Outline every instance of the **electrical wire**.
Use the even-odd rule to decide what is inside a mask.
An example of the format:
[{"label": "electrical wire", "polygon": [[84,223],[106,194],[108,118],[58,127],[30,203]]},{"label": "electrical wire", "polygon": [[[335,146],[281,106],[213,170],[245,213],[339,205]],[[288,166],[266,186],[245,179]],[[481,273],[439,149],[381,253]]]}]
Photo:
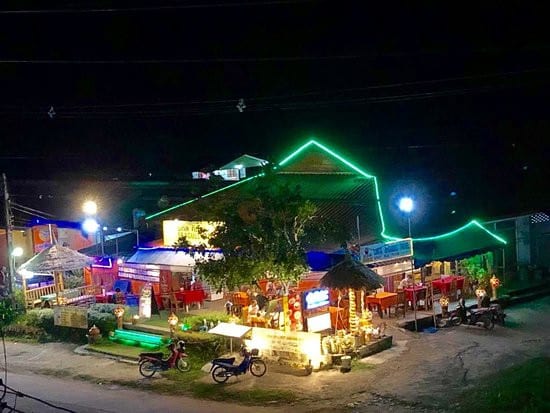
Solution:
[{"label": "electrical wire", "polygon": [[89,13],[103,13],[126,12],[168,11],[182,9],[228,8],[233,7],[254,7],[263,6],[286,5],[302,3],[312,3],[316,0],[268,0],[264,1],[249,1],[208,3],[182,4],[178,5],[156,6],[131,7],[125,8],[89,8],[73,9],[69,8],[59,9],[30,9],[8,10],[0,10],[0,14],[46,14]]},{"label": "electrical wire", "polygon": [[9,386],[6,384],[2,384],[2,386],[6,389],[11,390],[16,396],[17,397],[25,397],[39,402],[50,407],[63,411],[70,413],[77,413],[76,411],[66,408],[59,406],[39,398],[22,392],[14,389]]}]

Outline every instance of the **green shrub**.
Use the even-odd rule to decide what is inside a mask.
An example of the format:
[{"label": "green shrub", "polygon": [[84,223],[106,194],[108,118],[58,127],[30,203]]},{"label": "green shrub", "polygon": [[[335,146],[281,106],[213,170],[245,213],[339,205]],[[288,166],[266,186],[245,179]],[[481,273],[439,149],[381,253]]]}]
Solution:
[{"label": "green shrub", "polygon": [[219,322],[227,322],[230,320],[230,316],[223,312],[211,312],[200,316],[198,315],[184,317],[179,321],[189,326],[191,330],[195,331],[199,331],[203,330],[205,319],[209,330],[211,324],[215,325]]},{"label": "green shrub", "polygon": [[105,337],[110,331],[114,331],[116,328],[116,318],[113,313],[104,312],[89,310],[88,313],[88,327],[95,325],[100,329],[101,332]]},{"label": "green shrub", "polygon": [[42,341],[45,339],[45,332],[43,329],[35,327],[22,324],[12,324],[4,327],[4,333],[6,336],[13,337]]}]

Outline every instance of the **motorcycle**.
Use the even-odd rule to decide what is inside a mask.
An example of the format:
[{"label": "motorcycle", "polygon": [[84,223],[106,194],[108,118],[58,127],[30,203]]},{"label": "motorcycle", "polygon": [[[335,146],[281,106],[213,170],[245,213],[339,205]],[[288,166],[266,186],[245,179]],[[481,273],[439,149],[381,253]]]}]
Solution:
[{"label": "motorcycle", "polygon": [[138,365],[139,365],[139,371],[141,375],[148,378],[153,376],[156,372],[165,371],[171,368],[176,368],[182,372],[186,372],[190,370],[191,366],[188,360],[188,356],[185,352],[185,342],[181,340],[176,343],[172,342],[167,346],[170,350],[170,354],[168,358],[164,359],[163,356],[163,352],[146,352],[140,353]]},{"label": "motorcycle", "polygon": [[252,349],[250,352],[245,346],[241,346],[240,355],[243,356],[243,360],[239,364],[235,365],[235,357],[227,358],[217,358],[212,360],[211,373],[213,380],[218,383],[224,383],[232,376],[236,376],[244,374],[248,371],[253,375],[257,377],[261,377],[266,373],[267,367],[264,361],[260,358],[258,349]]},{"label": "motorcycle", "polygon": [[505,320],[506,314],[504,313],[500,304],[491,304],[489,308],[490,308],[492,317],[494,323],[503,326],[505,325]]},{"label": "motorcycle", "polygon": [[474,308],[465,306],[464,300],[460,300],[456,309],[450,313],[448,321],[448,326],[457,326],[461,324],[472,325],[480,325],[489,330],[493,329],[495,323],[494,318],[494,310],[489,307],[487,308]]}]

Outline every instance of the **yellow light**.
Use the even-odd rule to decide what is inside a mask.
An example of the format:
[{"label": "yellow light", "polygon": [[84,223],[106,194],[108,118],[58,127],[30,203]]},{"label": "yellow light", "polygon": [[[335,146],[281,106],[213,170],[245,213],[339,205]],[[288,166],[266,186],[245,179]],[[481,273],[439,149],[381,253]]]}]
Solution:
[{"label": "yellow light", "polygon": [[442,296],[439,301],[440,305],[443,307],[447,307],[449,305],[449,301],[448,297],[444,296]]},{"label": "yellow light", "polygon": [[88,215],[95,215],[97,212],[97,203],[91,200],[85,201],[82,207],[83,212]]},{"label": "yellow light", "polygon": [[494,275],[493,275],[490,280],[491,286],[494,288],[498,288],[500,285],[500,280]]},{"label": "yellow light", "polygon": [[117,318],[121,318],[124,314],[125,311],[123,307],[119,306],[114,309],[114,314]]}]

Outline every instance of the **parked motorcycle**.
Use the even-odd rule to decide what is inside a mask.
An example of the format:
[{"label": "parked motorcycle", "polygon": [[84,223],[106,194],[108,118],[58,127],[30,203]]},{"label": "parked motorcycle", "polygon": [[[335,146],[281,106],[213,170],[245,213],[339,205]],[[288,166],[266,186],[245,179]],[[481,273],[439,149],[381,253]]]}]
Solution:
[{"label": "parked motorcycle", "polygon": [[489,308],[490,308],[492,317],[494,323],[503,326],[505,325],[505,319],[506,315],[499,304],[491,304]]},{"label": "parked motorcycle", "polygon": [[139,371],[142,376],[147,377],[152,377],[156,372],[165,371],[171,368],[176,368],[182,372],[186,372],[190,370],[191,366],[188,360],[188,356],[185,352],[185,342],[181,340],[176,343],[172,342],[167,346],[170,350],[170,354],[168,358],[164,359],[163,356],[163,352],[148,352],[140,353],[139,358]]},{"label": "parked motorcycle", "polygon": [[495,323],[494,318],[494,311],[490,307],[484,308],[473,308],[465,306],[464,300],[460,300],[456,309],[449,314],[448,325],[453,326],[457,326],[461,324],[472,325],[480,325],[489,330],[493,329]]},{"label": "parked motorcycle", "polygon": [[264,361],[260,358],[258,349],[252,349],[250,352],[245,346],[241,346],[240,355],[244,357],[240,364],[235,365],[235,357],[227,358],[217,358],[212,361],[211,374],[214,381],[218,383],[224,383],[232,376],[236,376],[244,374],[248,371],[253,375],[257,377],[261,377],[266,373],[267,367]]}]

